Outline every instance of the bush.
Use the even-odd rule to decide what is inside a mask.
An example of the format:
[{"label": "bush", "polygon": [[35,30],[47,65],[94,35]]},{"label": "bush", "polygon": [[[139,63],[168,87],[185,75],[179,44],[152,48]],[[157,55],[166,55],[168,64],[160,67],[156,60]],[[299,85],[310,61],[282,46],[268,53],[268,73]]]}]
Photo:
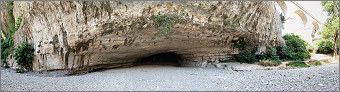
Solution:
[{"label": "bush", "polygon": [[237,62],[237,61],[232,59],[230,60],[218,60],[219,62],[224,63],[233,62]]},{"label": "bush", "polygon": [[267,56],[265,52],[260,52],[260,54],[258,55],[256,55],[256,59],[259,61],[262,60],[266,60],[267,58]]},{"label": "bush", "polygon": [[260,60],[259,64],[263,66],[277,66],[281,64],[281,61],[279,60]]},{"label": "bush", "polygon": [[313,64],[317,66],[319,65],[321,65],[323,64],[319,61],[318,61]]},{"label": "bush", "polygon": [[9,65],[8,64],[6,61],[7,58],[10,54],[12,50],[13,46],[13,42],[12,37],[11,38],[8,34],[5,39],[6,40],[1,39],[1,43],[2,41],[1,46],[1,61],[2,63],[5,67]]},{"label": "bush", "polygon": [[285,65],[287,66],[300,67],[311,67],[308,65],[303,61],[295,61],[291,62]]},{"label": "bush", "polygon": [[24,71],[24,69],[22,68],[16,68],[16,73],[23,73]]},{"label": "bush", "polygon": [[289,49],[288,48],[288,47],[281,45],[277,46],[277,48],[278,54],[281,60],[289,60],[293,58],[293,52]]},{"label": "bush", "polygon": [[11,48],[13,45],[13,41],[12,37],[8,36],[6,36],[5,40],[1,40],[2,44],[1,42],[1,59],[7,60],[6,59],[10,53],[11,49]]},{"label": "bush", "polygon": [[266,55],[267,59],[272,60],[279,60],[279,56],[277,56],[277,50],[271,46],[267,46],[266,49],[266,53],[267,51]]},{"label": "bush", "polygon": [[29,69],[30,67],[30,63],[32,63],[32,61],[34,58],[34,49],[31,45],[26,42],[23,42],[22,44],[15,49],[15,53],[14,56],[16,61],[17,59],[17,62],[16,63],[25,69]]},{"label": "bush", "polygon": [[331,41],[326,39],[321,39],[316,42],[315,43],[316,47],[317,45],[316,51],[317,53],[321,53],[326,54],[333,53],[333,49],[334,45],[333,47],[334,42]]},{"label": "bush", "polygon": [[306,48],[307,44],[307,42],[302,39],[297,35],[291,34],[287,34],[283,36],[284,41],[285,39],[286,45],[288,47],[282,47],[282,46],[279,48],[281,52],[279,52],[282,56],[283,54],[282,58],[286,60],[303,60],[307,58],[310,58],[310,54],[308,52]]},{"label": "bush", "polygon": [[245,51],[240,52],[240,54],[236,56],[236,60],[241,63],[247,63],[251,64],[255,62],[257,62],[256,55],[253,54],[249,51],[245,50]]}]

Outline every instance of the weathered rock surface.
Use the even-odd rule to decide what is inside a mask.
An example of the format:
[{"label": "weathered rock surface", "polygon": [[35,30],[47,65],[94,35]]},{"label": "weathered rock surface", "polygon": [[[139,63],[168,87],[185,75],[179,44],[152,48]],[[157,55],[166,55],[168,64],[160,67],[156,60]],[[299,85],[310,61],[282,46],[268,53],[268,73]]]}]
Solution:
[{"label": "weathered rock surface", "polygon": [[[24,12],[21,26],[15,36],[15,47],[25,40],[33,44],[35,49],[35,58],[33,62],[33,69],[38,71],[65,70],[71,73],[82,71],[88,71],[100,68],[129,67],[133,65],[137,60],[156,54],[170,52],[178,54],[182,59],[179,63],[183,66],[202,66],[202,62],[212,61],[220,59],[231,59],[232,55],[238,53],[238,49],[232,48],[232,44],[231,40],[236,40],[241,37],[244,37],[248,43],[249,50],[257,46],[262,51],[266,46],[284,44],[281,34],[279,15],[275,9],[274,2],[268,1],[251,1],[247,2],[239,1],[199,1],[177,2],[142,1],[126,2],[119,1],[101,2],[97,1],[89,2],[72,1],[74,2],[46,1],[28,2],[24,2],[14,2],[14,6],[21,6]],[[157,27],[156,18],[158,13],[169,16],[174,22],[166,36],[158,37],[163,27]],[[235,21],[241,18],[239,25],[232,29],[222,23],[226,21]],[[14,12],[19,12],[19,9],[15,9]],[[14,13],[17,18],[19,13]]]}]

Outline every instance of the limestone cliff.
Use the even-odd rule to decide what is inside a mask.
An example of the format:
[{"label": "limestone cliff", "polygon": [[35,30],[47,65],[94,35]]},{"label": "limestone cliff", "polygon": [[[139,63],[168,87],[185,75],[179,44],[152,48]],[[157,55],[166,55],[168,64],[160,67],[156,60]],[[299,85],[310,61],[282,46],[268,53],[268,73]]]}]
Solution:
[{"label": "limestone cliff", "polygon": [[[130,67],[139,59],[160,53],[171,52],[180,55],[182,59],[180,63],[183,66],[202,66],[202,62],[212,61],[219,59],[231,59],[232,55],[238,53],[238,48],[232,48],[232,40],[236,40],[241,37],[245,38],[248,43],[247,47],[250,49],[258,47],[261,51],[266,46],[284,44],[281,36],[280,21],[279,16],[274,6],[274,2],[268,1],[201,1],[173,2],[145,1],[111,1],[105,2],[93,1],[74,1],[70,2],[62,1],[42,1],[30,2],[26,1],[22,2],[16,1],[13,6],[22,6],[24,14],[21,25],[15,36],[15,47],[25,40],[33,44],[35,49],[35,58],[33,62],[33,70],[41,71],[50,70],[64,70],[70,73],[85,71],[101,68],[126,67]],[[171,28],[162,26],[164,22],[157,20],[161,16],[166,16],[171,22]],[[227,25],[229,21],[233,22],[237,21],[234,26]],[[160,37],[157,35],[163,34],[159,31],[167,32],[165,36]],[[11,67],[15,66],[12,59]],[[15,9],[14,12],[19,12],[19,9]],[[17,18],[19,13],[14,13]]]}]

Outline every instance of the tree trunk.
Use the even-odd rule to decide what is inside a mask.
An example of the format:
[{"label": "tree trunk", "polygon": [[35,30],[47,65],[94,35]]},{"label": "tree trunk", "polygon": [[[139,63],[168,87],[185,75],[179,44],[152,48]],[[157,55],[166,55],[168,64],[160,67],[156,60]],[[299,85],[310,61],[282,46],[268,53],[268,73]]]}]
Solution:
[{"label": "tree trunk", "polygon": [[336,56],[338,51],[337,48],[337,43],[338,45],[337,41],[338,37],[338,33],[336,33],[336,35],[334,39],[335,43],[334,41],[333,52],[333,57],[335,57]]}]

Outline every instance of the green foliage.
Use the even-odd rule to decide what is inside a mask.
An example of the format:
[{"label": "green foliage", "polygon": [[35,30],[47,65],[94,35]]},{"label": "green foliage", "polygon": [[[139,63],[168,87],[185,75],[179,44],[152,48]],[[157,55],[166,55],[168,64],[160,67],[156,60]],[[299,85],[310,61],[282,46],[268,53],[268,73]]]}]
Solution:
[{"label": "green foliage", "polygon": [[8,64],[5,64],[4,68],[5,67],[6,68],[10,68]]},{"label": "green foliage", "polygon": [[17,62],[16,63],[22,67],[26,69],[29,69],[30,67],[30,63],[32,63],[32,61],[34,58],[34,49],[29,43],[25,42],[23,42],[22,44],[15,49],[15,53],[14,56],[16,61],[17,59]]},{"label": "green foliage", "polygon": [[3,65],[4,63],[5,67],[7,65],[8,67],[8,63],[6,61],[7,58],[10,54],[13,48],[13,41],[12,36],[11,38],[8,34],[6,38],[4,39],[6,40],[1,39],[1,43],[2,41],[1,46],[1,59]]},{"label": "green foliage", "polygon": [[287,34],[283,36],[283,38],[285,41],[287,47],[285,47],[279,48],[281,52],[279,52],[281,56],[282,54],[283,56],[282,58],[286,60],[303,60],[307,58],[310,58],[310,54],[307,52],[306,48],[307,42],[299,37],[298,35],[291,34]]},{"label": "green foliage", "polygon": [[206,61],[209,63],[215,62],[213,61]]},{"label": "green foliage", "polygon": [[282,24],[285,23],[285,18],[283,14],[281,13],[280,12],[280,17]]},{"label": "green foliage", "polygon": [[321,4],[323,7],[324,8],[323,11],[327,11],[329,16],[330,16],[334,15],[339,14],[339,1],[321,1]]},{"label": "green foliage", "polygon": [[236,56],[236,60],[241,63],[247,63],[251,64],[255,62],[257,62],[256,55],[250,52],[250,51],[244,50],[246,51],[242,51]]},{"label": "green foliage", "polygon": [[227,27],[227,30],[231,29],[235,30],[236,27],[240,25],[240,23],[239,23],[242,19],[243,18],[238,18],[233,22],[229,20],[225,21],[223,21],[223,25]]},{"label": "green foliage", "polygon": [[317,66],[318,66],[323,64],[319,61],[318,61],[313,64]]},{"label": "green foliage", "polygon": [[247,45],[247,42],[244,41],[246,40],[242,37],[240,37],[240,38],[236,40],[232,40],[233,46],[233,48],[238,48],[240,50],[245,50]]},{"label": "green foliage", "polygon": [[185,11],[185,7],[183,5],[181,8],[181,12],[184,13]]},{"label": "green foliage", "polygon": [[266,53],[267,51],[266,55],[267,59],[272,60],[279,60],[279,56],[277,54],[277,50],[271,46],[267,46],[266,49]]},{"label": "green foliage", "polygon": [[[7,58],[13,50],[14,49],[13,40],[13,36],[15,32],[16,31],[17,31],[19,27],[22,20],[23,13],[22,9],[20,9],[21,13],[19,17],[18,17],[16,22],[15,23],[13,12],[13,1],[9,1],[6,3],[8,4],[7,7],[8,18],[9,20],[9,25],[10,25],[7,29],[7,34],[5,34],[6,36],[5,40],[1,39],[1,60],[5,66],[5,67],[9,65],[7,64],[6,60]],[[3,32],[5,33],[3,29],[2,28],[1,26],[2,33]],[[20,5],[19,8],[21,7]]]},{"label": "green foliage", "polygon": [[311,67],[308,65],[303,61],[295,61],[291,62],[285,65],[287,66],[300,67]]},{"label": "green foliage", "polygon": [[278,54],[281,60],[289,60],[293,59],[293,54],[294,52],[287,47],[282,45],[281,45],[277,46],[277,48]]},{"label": "green foliage", "polygon": [[334,53],[334,56],[337,55],[337,51],[338,51],[336,47],[339,47],[339,44],[335,44],[335,43],[339,43],[338,39],[339,37],[339,1],[321,1],[321,4],[323,7],[324,8],[323,11],[327,11],[328,12],[328,16],[330,16],[324,24],[323,31],[321,32],[323,40],[324,39],[328,39],[334,42],[335,42],[333,47],[332,49]]},{"label": "green foliage", "polygon": [[14,25],[15,21],[14,15],[13,14],[13,10],[14,6],[13,8],[14,1],[7,1],[7,9],[8,19],[10,24],[8,25]]},{"label": "green foliage", "polygon": [[163,29],[159,31],[161,33],[157,36],[159,37],[163,37],[162,36],[168,35],[168,31],[171,30],[171,26],[175,24],[174,18],[171,17],[165,14],[163,16],[159,11],[158,14],[155,20],[156,26],[159,27],[163,27]]},{"label": "green foliage", "polygon": [[11,49],[9,48],[13,47],[13,41],[12,37],[8,36],[5,38],[5,40],[0,41],[2,42],[1,45],[1,59],[7,60],[6,59],[10,53]]},{"label": "green foliage", "polygon": [[235,60],[231,59],[229,60],[218,60],[219,62],[223,63],[234,62],[238,62]]},{"label": "green foliage", "polygon": [[322,53],[325,54],[332,53],[333,52],[334,42],[331,41],[327,39],[321,39],[316,42],[315,41],[315,45],[317,46],[316,52],[318,53]]},{"label": "green foliage", "polygon": [[24,73],[24,69],[22,68],[16,68],[16,73]]},{"label": "green foliage", "polygon": [[265,52],[260,52],[260,54],[258,55],[256,55],[256,59],[259,61],[262,60],[266,60],[268,58]]}]

